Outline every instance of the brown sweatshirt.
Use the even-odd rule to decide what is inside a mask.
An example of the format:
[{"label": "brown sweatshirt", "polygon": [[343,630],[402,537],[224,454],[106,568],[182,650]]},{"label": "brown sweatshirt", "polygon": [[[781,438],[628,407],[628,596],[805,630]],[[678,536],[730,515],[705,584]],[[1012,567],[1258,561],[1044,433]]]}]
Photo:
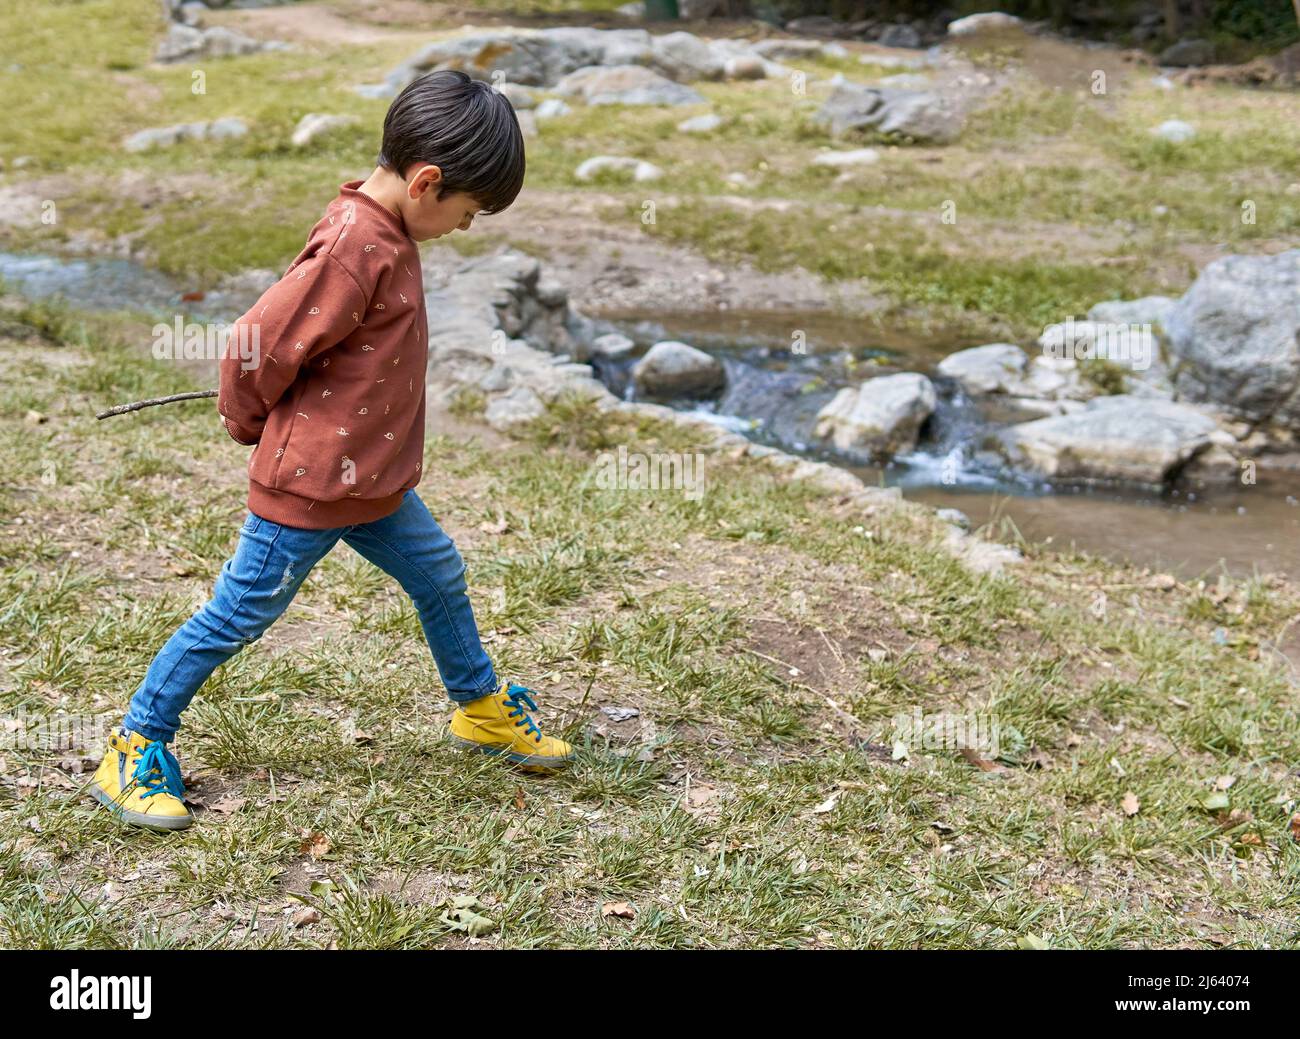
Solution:
[{"label": "brown sweatshirt", "polygon": [[396,510],[405,491],[419,483],[422,466],[428,333],[418,250],[399,217],[357,189],[361,181],[344,184],[288,270],[235,325],[220,364],[218,410],[230,435],[239,443],[256,445],[249,462],[249,510],[278,524],[313,529],[340,527],[377,520]]}]

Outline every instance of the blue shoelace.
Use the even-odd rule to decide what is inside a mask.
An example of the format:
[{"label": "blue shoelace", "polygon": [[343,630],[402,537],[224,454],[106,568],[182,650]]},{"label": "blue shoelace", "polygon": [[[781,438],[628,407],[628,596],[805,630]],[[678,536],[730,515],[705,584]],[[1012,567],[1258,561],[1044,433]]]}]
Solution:
[{"label": "blue shoelace", "polygon": [[509,718],[519,716],[519,720],[515,722],[516,727],[524,727],[526,735],[532,735],[537,743],[541,741],[542,733],[525,708],[534,711],[538,710],[537,706],[528,694],[534,691],[526,687],[511,684],[507,689],[507,698],[502,702],[513,709],[507,713]]},{"label": "blue shoelace", "polygon": [[165,793],[182,800],[185,792],[178,760],[166,748],[162,741],[152,741],[146,745],[136,763],[132,778],[145,792],[141,794],[142,798],[147,798],[159,793]]}]

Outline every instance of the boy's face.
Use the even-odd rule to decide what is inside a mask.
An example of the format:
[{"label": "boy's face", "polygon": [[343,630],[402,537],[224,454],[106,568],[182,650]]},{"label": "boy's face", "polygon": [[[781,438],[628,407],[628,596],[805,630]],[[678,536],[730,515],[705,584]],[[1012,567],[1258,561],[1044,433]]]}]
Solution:
[{"label": "boy's face", "polygon": [[422,242],[437,238],[457,230],[468,230],[474,217],[482,207],[467,193],[449,192],[438,198],[442,180],[441,170],[432,164],[421,167],[412,167],[406,181],[406,193],[400,204],[407,231],[414,240]]}]

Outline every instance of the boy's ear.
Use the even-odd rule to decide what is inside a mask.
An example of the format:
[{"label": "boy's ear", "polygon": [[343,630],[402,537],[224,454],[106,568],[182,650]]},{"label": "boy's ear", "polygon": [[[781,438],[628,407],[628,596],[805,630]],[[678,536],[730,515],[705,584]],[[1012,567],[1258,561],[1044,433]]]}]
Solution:
[{"label": "boy's ear", "polygon": [[440,168],[436,165],[425,165],[417,169],[414,175],[408,182],[408,194],[411,199],[419,201],[430,188],[437,188],[443,180]]}]

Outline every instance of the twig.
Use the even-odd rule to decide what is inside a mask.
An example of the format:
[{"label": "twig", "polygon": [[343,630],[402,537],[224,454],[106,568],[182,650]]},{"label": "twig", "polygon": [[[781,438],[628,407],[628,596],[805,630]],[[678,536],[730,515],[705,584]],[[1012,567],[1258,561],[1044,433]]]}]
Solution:
[{"label": "twig", "polygon": [[214,397],[218,395],[218,390],[205,390],[176,394],[158,398],[149,399],[118,405],[97,414],[97,419],[101,420],[113,416],[137,411],[147,407],[155,406],[180,401]]}]

